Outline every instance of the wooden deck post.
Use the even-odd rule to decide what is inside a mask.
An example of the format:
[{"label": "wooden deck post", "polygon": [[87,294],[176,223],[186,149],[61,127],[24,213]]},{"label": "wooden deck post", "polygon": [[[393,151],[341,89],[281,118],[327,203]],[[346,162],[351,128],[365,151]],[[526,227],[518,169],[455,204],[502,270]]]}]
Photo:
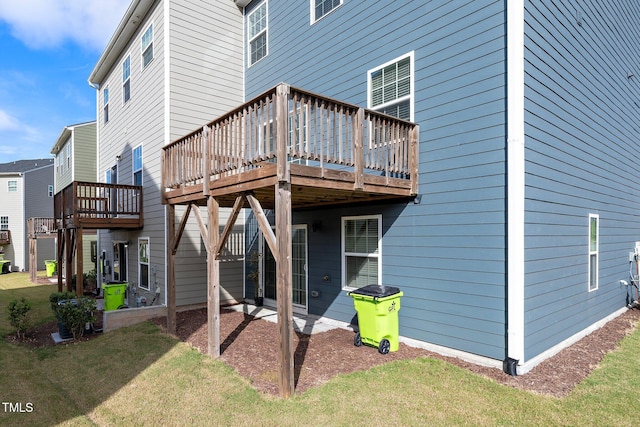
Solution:
[{"label": "wooden deck post", "polygon": [[417,195],[419,190],[419,125],[415,125],[410,134],[410,166],[411,192],[413,195]]},{"label": "wooden deck post", "polygon": [[58,228],[57,233],[57,248],[56,252],[57,272],[57,278],[58,292],[62,292],[63,287],[62,278],[63,278],[62,271],[62,263],[65,245],[63,230],[62,228]]},{"label": "wooden deck post", "polygon": [[167,310],[167,330],[169,334],[176,334],[176,278],[175,267],[177,243],[175,233],[175,205],[169,204],[167,206],[167,227],[166,234],[168,239],[166,248],[167,252],[167,276],[166,280],[167,286],[166,296]]},{"label": "wooden deck post", "polygon": [[354,117],[353,128],[354,166],[354,190],[363,190],[364,186],[364,133],[363,129],[364,123],[364,109],[359,107],[356,114]]},{"label": "wooden deck post", "polygon": [[277,303],[277,314],[279,334],[279,359],[280,373],[279,386],[280,394],[284,397],[288,397],[294,393],[294,359],[293,336],[292,273],[292,252],[291,229],[292,225],[291,202],[291,184],[287,182],[279,182],[276,188],[275,202],[276,210],[276,229],[277,251],[274,255],[276,259],[276,281]]},{"label": "wooden deck post", "polygon": [[207,265],[208,275],[207,283],[208,295],[208,354],[217,359],[220,355],[220,301],[219,292],[220,288],[219,277],[219,261],[216,256],[218,251],[219,233],[219,202],[213,197],[209,196],[207,201],[208,219]]},{"label": "wooden deck post", "polygon": [[73,255],[72,230],[66,227],[64,231],[65,237],[66,246],[65,265],[65,282],[67,291],[72,291],[73,261],[72,263]]},{"label": "wooden deck post", "polygon": [[29,269],[30,281],[33,283],[37,283],[37,241],[34,235],[33,237],[29,237]]},{"label": "wooden deck post", "polygon": [[76,271],[76,287],[75,291],[77,296],[83,296],[83,230],[81,226],[76,229],[76,262],[77,266]]}]

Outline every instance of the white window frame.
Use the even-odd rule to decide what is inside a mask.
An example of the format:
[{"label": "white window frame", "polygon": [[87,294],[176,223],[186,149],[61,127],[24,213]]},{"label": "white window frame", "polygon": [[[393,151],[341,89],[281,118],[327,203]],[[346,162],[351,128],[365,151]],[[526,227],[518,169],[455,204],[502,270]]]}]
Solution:
[{"label": "white window frame", "polygon": [[[310,0],[310,24],[312,25],[326,16],[333,12],[344,4],[344,0],[339,0],[339,4],[327,12],[322,15],[318,17],[316,15],[316,4],[318,0]],[[328,1],[326,0],[319,0],[322,1]]]},{"label": "white window frame", "polygon": [[18,188],[18,181],[16,180],[9,180],[7,183],[8,186],[7,189],[8,192],[17,192]]},{"label": "white window frame", "polygon": [[[349,291],[357,289],[347,285],[347,256],[358,257],[376,258],[378,262],[377,275],[377,285],[382,285],[382,214],[375,214],[373,215],[349,216],[342,217],[341,222],[341,253],[342,275],[342,289]],[[378,245],[376,253],[364,253],[346,252],[345,243],[345,225],[346,221],[355,220],[368,220],[370,219],[376,219],[378,224]]]},{"label": "white window frame", "polygon": [[[268,28],[269,24],[268,13],[268,1],[266,0],[257,5],[247,16],[247,49],[248,59],[247,57],[248,68],[259,62],[269,54],[269,42],[268,38],[269,33]],[[265,10],[265,27],[253,35],[251,33],[252,29],[250,24],[251,16],[264,6]],[[252,59],[252,42],[262,36],[264,33],[265,39],[265,54],[254,61]]]},{"label": "white window frame", "polygon": [[[141,66],[143,71],[153,60],[154,58],[154,40],[153,23],[150,23],[141,37]],[[150,51],[151,52],[151,56],[149,60],[145,64],[145,54]],[[145,37],[147,37],[150,31],[150,39],[145,40]]]},{"label": "white window frame", "polygon": [[103,124],[105,124],[106,125],[109,121],[109,88],[108,86],[103,89],[102,94],[103,92]]},{"label": "white window frame", "polygon": [[0,216],[0,230],[7,231],[5,230],[9,230],[9,217],[7,216]]},{"label": "white window frame", "polygon": [[[410,116],[408,120],[414,122],[414,103],[415,79],[414,50],[405,54],[383,64],[367,71],[367,102],[368,108],[377,111],[381,111],[388,107],[403,101],[409,101],[410,109]],[[383,70],[389,66],[397,63],[409,57],[410,71],[410,93],[401,97],[398,97],[391,101],[374,106],[372,105],[373,101],[372,96],[372,74],[378,71]]]},{"label": "white window frame", "polygon": [[52,185],[48,185],[48,197],[53,197],[54,195],[54,186]]},{"label": "white window frame", "polygon": [[[132,185],[137,185],[135,181],[135,174],[140,171],[140,186],[144,185],[143,184],[143,175],[144,155],[143,144],[139,144],[139,145],[133,148],[132,151]],[[140,148],[140,167],[138,168],[135,167],[136,158],[135,151]]]},{"label": "white window frame", "polygon": [[[138,284],[139,288],[147,290],[147,291],[151,289],[151,277],[150,250],[150,241],[149,237],[138,237]],[[142,282],[142,267],[143,265],[147,267],[147,276],[148,282],[145,287]],[[141,243],[146,241],[146,261],[143,261],[141,250]]]},{"label": "white window frame", "polygon": [[[599,227],[600,223],[599,218],[599,214],[589,214],[588,231],[588,257],[587,261],[588,271],[588,291],[591,292],[597,290],[599,286],[599,242],[600,238]],[[595,219],[595,242],[592,246],[592,223]]]},{"label": "white window frame", "polygon": [[71,168],[71,143],[70,139],[65,148],[66,152],[66,166],[67,170],[70,170]]},{"label": "white window frame", "polygon": [[[122,91],[123,96],[122,101],[123,99],[123,105],[127,104],[131,99],[131,56],[127,55],[125,59],[123,60],[122,65],[122,83],[123,93]],[[128,91],[128,98],[125,97]]]}]

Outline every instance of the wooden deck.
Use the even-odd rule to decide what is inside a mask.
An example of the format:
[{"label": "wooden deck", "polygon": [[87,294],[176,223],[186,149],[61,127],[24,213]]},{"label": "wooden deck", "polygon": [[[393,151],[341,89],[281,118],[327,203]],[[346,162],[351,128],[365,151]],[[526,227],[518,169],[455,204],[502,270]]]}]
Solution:
[{"label": "wooden deck", "polygon": [[[337,101],[284,85],[279,86],[285,95],[278,99],[276,87],[194,132],[163,148],[163,201],[168,204],[206,204],[206,197],[210,195],[217,199],[221,206],[232,207],[238,193],[253,192],[265,207],[273,207],[273,186],[279,181],[291,182],[293,209],[320,205],[365,202],[394,198],[398,199],[414,197],[418,191],[418,126],[380,113]],[[278,132],[286,134],[284,138],[278,138]]]},{"label": "wooden deck", "polygon": [[[294,392],[292,302],[292,210],[321,206],[372,202],[391,199],[406,200],[418,195],[418,125],[281,84],[194,132],[164,147],[162,161],[162,200],[167,206],[167,325],[169,332],[176,332],[176,252],[190,213],[196,217],[207,252],[208,316],[208,353],[215,358],[220,356],[220,272],[219,257],[242,207],[250,207],[276,263],[277,314],[279,334],[277,354],[280,370],[279,386],[281,395],[286,398]],[[232,211],[223,231],[219,232],[219,207],[232,207]],[[263,208],[274,209],[275,233],[268,220]],[[188,206],[178,224],[175,216],[178,203]],[[206,221],[198,206],[207,205]]]},{"label": "wooden deck", "polygon": [[142,187],[128,185],[96,183],[75,181],[54,196],[54,217],[57,221],[58,228],[64,229],[71,228],[106,229],[134,229],[143,227],[142,202]]}]

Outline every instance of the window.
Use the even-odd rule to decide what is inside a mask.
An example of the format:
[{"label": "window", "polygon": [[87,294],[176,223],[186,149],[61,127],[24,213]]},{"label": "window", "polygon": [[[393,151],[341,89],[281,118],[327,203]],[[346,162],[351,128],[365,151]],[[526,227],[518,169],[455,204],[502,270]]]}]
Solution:
[{"label": "window", "polygon": [[248,15],[249,49],[250,56],[249,61],[249,65],[252,65],[267,55],[267,3],[265,0]]},{"label": "window", "polygon": [[0,230],[9,230],[9,220],[8,216],[0,216]]},{"label": "window", "polygon": [[139,244],[139,287],[148,290],[150,289],[149,264],[149,238],[140,238],[138,242]]},{"label": "window", "polygon": [[381,271],[382,266],[381,257],[382,215],[373,215],[372,216],[342,217],[342,261],[343,287],[353,289],[372,284],[381,285]]},{"label": "window", "polygon": [[69,141],[66,146],[66,164],[67,170],[71,169],[71,144]]},{"label": "window", "polygon": [[142,62],[143,70],[151,62],[154,56],[153,47],[153,24],[150,24],[149,26],[142,36],[141,40]]},{"label": "window", "polygon": [[17,190],[17,181],[15,180],[12,180],[8,181],[8,191],[11,192],[16,192]]},{"label": "window", "polygon": [[413,51],[409,54],[385,64],[378,68],[369,71],[368,76],[369,91],[368,92],[369,98],[368,103],[370,108],[405,120],[413,120]]},{"label": "window", "polygon": [[142,179],[142,164],[143,166],[142,157],[142,144],[132,150],[133,166],[133,185],[140,186],[143,184]]},{"label": "window", "polygon": [[312,24],[326,15],[335,9],[343,3],[343,0],[310,0],[311,14],[311,22]]},{"label": "window", "polygon": [[123,83],[123,103],[129,102],[130,98],[130,55],[125,60],[122,65]]},{"label": "window", "polygon": [[103,89],[103,121],[105,125],[109,120],[109,90],[110,89],[107,88]]},{"label": "window", "polygon": [[598,258],[599,236],[599,215],[595,214],[589,214],[589,262],[588,277],[589,291],[595,291],[598,287]]},{"label": "window", "polygon": [[53,197],[54,195],[54,186],[52,185],[48,185],[48,197]]},{"label": "window", "polygon": [[105,183],[107,184],[111,184],[111,178],[112,174],[111,173],[111,169],[107,169],[105,172]]}]

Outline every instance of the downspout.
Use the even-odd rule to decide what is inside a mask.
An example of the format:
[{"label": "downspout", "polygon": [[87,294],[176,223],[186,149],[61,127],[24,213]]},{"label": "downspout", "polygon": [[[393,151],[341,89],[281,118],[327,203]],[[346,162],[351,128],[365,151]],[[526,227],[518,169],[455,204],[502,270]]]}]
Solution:
[{"label": "downspout", "polygon": [[525,183],[524,80],[524,0],[510,0],[505,2],[507,13],[506,57],[507,61],[506,74],[507,96],[507,293],[506,338],[506,356],[503,366],[506,374],[517,375],[517,366],[524,363],[524,260]]}]

